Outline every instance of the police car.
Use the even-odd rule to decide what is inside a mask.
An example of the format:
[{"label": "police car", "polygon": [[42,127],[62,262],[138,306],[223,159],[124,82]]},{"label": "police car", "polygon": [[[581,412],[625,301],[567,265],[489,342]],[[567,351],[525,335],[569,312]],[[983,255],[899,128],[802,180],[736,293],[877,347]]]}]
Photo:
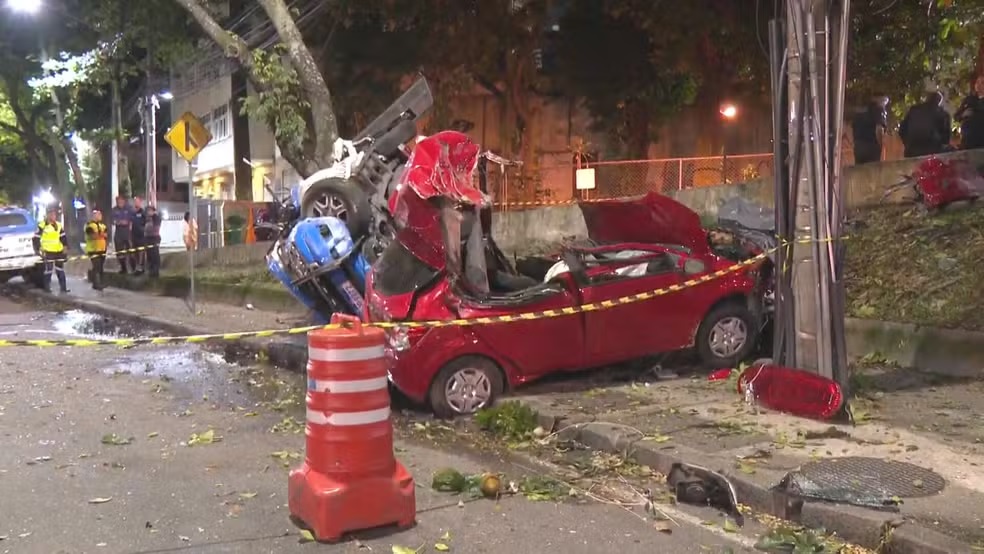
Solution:
[{"label": "police car", "polygon": [[22,275],[26,281],[35,282],[39,270],[40,258],[35,254],[32,241],[37,225],[35,220],[30,211],[19,208],[0,205],[0,284],[15,276]]}]

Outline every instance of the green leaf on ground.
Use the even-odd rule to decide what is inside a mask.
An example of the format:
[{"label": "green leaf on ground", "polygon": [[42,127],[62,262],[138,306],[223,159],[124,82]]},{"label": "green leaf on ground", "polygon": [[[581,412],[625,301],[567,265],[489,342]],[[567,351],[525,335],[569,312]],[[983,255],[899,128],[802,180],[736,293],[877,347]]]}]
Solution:
[{"label": "green leaf on ground", "polygon": [[315,538],[312,532],[306,529],[302,529],[300,532],[301,540],[302,543],[315,542]]},{"label": "green leaf on ground", "polygon": [[188,446],[205,445],[210,445],[221,440],[223,438],[216,435],[212,429],[200,434],[192,434],[187,443]]},{"label": "green leaf on ground", "polygon": [[154,438],[160,435],[159,434],[158,432],[152,432],[147,435],[147,438]]},{"label": "green leaf on ground", "polygon": [[439,542],[434,545],[434,549],[439,552],[446,552],[450,551],[450,547],[447,544]]},{"label": "green leaf on ground", "polygon": [[730,519],[725,519],[723,526],[723,530],[728,533],[737,533],[739,530],[738,526]]},{"label": "green leaf on ground", "polygon": [[395,545],[392,548],[392,554],[418,554],[423,547],[423,546],[419,547],[415,549],[403,546]]},{"label": "green leaf on ground", "polygon": [[111,445],[121,446],[130,444],[134,441],[134,437],[125,438],[120,436],[115,433],[111,433],[103,436],[101,440],[102,444]]}]

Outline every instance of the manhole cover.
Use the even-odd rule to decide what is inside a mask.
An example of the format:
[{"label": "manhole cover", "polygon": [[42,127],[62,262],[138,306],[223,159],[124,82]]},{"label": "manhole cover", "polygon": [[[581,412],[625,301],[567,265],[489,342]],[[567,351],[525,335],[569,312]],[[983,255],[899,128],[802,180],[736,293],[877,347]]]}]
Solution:
[{"label": "manhole cover", "polygon": [[901,498],[923,497],[939,493],[945,488],[945,481],[942,476],[928,469],[904,462],[863,457],[846,457],[825,459],[808,463],[788,476],[787,487],[804,496],[833,501],[866,504],[879,504],[894,497]]}]

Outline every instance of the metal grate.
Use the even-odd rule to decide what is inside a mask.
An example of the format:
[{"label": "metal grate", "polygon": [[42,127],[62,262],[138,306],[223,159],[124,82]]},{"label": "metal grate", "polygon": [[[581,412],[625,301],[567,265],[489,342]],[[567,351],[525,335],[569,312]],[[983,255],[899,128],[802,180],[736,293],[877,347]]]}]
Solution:
[{"label": "metal grate", "polygon": [[942,492],[946,483],[942,476],[928,469],[904,462],[864,457],[846,457],[825,459],[808,463],[787,476],[787,486],[803,496],[827,500],[854,503],[858,500],[864,500],[863,504],[874,503],[893,498],[910,498],[930,496]]}]

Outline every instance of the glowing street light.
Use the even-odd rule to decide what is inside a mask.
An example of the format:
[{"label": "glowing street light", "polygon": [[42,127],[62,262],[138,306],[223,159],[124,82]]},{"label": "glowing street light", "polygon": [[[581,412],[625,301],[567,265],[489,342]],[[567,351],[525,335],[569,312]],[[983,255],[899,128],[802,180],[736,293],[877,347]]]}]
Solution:
[{"label": "glowing street light", "polygon": [[164,91],[160,93],[159,92],[158,97],[163,100],[166,101],[172,100],[174,96],[172,95],[174,94],[169,91]]},{"label": "glowing street light", "polygon": [[42,6],[41,0],[7,0],[7,7],[15,12],[33,15],[38,13]]},{"label": "glowing street light", "polygon": [[733,104],[728,103],[722,106],[719,113],[727,120],[732,120],[736,118],[738,114],[738,108]]}]

